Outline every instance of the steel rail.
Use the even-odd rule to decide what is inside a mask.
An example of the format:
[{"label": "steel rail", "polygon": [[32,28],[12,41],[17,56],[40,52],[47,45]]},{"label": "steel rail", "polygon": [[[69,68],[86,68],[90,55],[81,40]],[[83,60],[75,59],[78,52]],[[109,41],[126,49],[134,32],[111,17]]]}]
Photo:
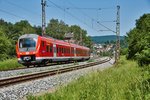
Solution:
[{"label": "steel rail", "polygon": [[44,77],[46,77],[54,75],[63,73],[68,72],[75,70],[76,70],[89,67],[92,66],[104,63],[110,61],[110,57],[109,59],[101,60],[103,61],[92,62],[87,64],[81,65],[77,65],[70,67],[68,67],[60,68],[48,71],[38,72],[25,75],[22,75],[9,78],[1,79],[0,80],[0,88],[6,86],[4,87],[16,84],[27,81],[29,81],[37,79]]},{"label": "steel rail", "polygon": [[[1,71],[6,71],[4,72],[9,71],[20,70],[24,69],[28,69],[32,68],[30,69],[35,68],[40,68],[37,66],[38,67],[33,67],[34,65],[33,66],[28,68],[26,67],[21,67],[9,69],[0,70]],[[60,65],[56,62],[52,62],[54,63],[49,63],[44,66],[41,67],[44,67],[57,65]],[[61,64],[65,65],[73,63],[73,61],[71,61],[67,63],[65,62],[61,62]],[[98,58],[93,58],[96,59]]]}]

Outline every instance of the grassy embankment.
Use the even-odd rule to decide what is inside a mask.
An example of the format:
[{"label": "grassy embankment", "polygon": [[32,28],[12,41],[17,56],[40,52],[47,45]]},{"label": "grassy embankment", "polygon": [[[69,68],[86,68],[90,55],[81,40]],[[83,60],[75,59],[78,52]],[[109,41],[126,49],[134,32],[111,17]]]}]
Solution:
[{"label": "grassy embankment", "polygon": [[86,100],[133,100],[150,100],[150,78],[149,72],[150,74],[150,68],[147,66],[143,67],[145,68],[138,67],[137,63],[133,61],[128,61],[123,57],[122,57],[118,65],[114,67],[101,72],[102,71],[99,71],[92,73],[87,76],[82,77],[80,78],[76,81],[74,81],[66,86],[62,87],[61,87],[53,93],[51,93],[36,97],[32,96],[27,96],[28,100]]},{"label": "grassy embankment", "polygon": [[24,66],[18,63],[16,58],[12,59],[10,59],[3,61],[0,62],[0,72],[1,70],[5,70],[14,69],[19,67],[23,67]]}]

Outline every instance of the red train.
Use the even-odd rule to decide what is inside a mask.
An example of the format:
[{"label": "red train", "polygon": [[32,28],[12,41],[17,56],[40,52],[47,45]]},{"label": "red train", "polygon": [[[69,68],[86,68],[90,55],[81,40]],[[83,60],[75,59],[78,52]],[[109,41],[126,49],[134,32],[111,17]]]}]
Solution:
[{"label": "red train", "polygon": [[41,36],[34,34],[26,34],[19,37],[18,41],[16,45],[16,50],[17,54],[18,62],[24,65],[29,67],[31,65],[45,64],[51,62],[69,61],[77,61],[86,60],[90,58],[90,49],[86,47],[62,41],[63,40],[52,39],[54,38]]}]

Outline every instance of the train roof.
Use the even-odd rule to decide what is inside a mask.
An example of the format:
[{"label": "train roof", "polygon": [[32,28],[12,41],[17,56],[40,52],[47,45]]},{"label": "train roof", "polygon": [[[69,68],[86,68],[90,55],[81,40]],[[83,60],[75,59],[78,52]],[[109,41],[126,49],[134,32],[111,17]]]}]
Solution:
[{"label": "train roof", "polygon": [[56,39],[54,40],[56,44],[61,45],[71,46],[70,45],[69,43],[62,40],[58,40]]},{"label": "train roof", "polygon": [[53,42],[54,44],[54,42],[59,45],[64,45],[73,47],[78,48],[87,49],[88,50],[90,49],[84,46],[82,46],[75,44],[66,42],[62,40],[55,39],[49,36],[43,35],[45,36],[41,36],[36,34],[25,34],[21,36],[20,35],[19,39],[24,38],[30,37],[34,38],[38,38],[38,36],[39,36],[44,39],[48,40],[52,40],[50,41]]},{"label": "train roof", "polygon": [[84,46],[81,46],[76,44],[70,43],[71,47],[81,48],[84,49],[88,49],[88,50],[90,49]]},{"label": "train roof", "polygon": [[19,39],[24,38],[30,37],[31,39],[31,37],[34,38],[38,38],[38,35],[36,34],[25,34],[21,36],[20,35]]}]

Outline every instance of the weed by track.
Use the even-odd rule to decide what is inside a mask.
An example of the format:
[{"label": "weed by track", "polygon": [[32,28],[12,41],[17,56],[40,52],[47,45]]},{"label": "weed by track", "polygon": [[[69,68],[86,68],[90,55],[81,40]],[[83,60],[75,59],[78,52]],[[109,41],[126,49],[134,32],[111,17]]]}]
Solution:
[{"label": "weed by track", "polygon": [[78,80],[74,81],[66,86],[62,87],[59,88],[56,92],[52,93],[48,93],[44,95],[36,97],[32,96],[28,96],[27,99],[30,100],[149,100],[150,98],[150,81],[149,76],[150,70],[150,66],[146,66],[142,68],[138,66],[136,62],[132,61],[128,61],[124,58],[126,57],[121,57],[121,59],[117,65],[114,65],[114,67],[104,71],[97,71],[90,74],[88,76],[80,77]]}]

